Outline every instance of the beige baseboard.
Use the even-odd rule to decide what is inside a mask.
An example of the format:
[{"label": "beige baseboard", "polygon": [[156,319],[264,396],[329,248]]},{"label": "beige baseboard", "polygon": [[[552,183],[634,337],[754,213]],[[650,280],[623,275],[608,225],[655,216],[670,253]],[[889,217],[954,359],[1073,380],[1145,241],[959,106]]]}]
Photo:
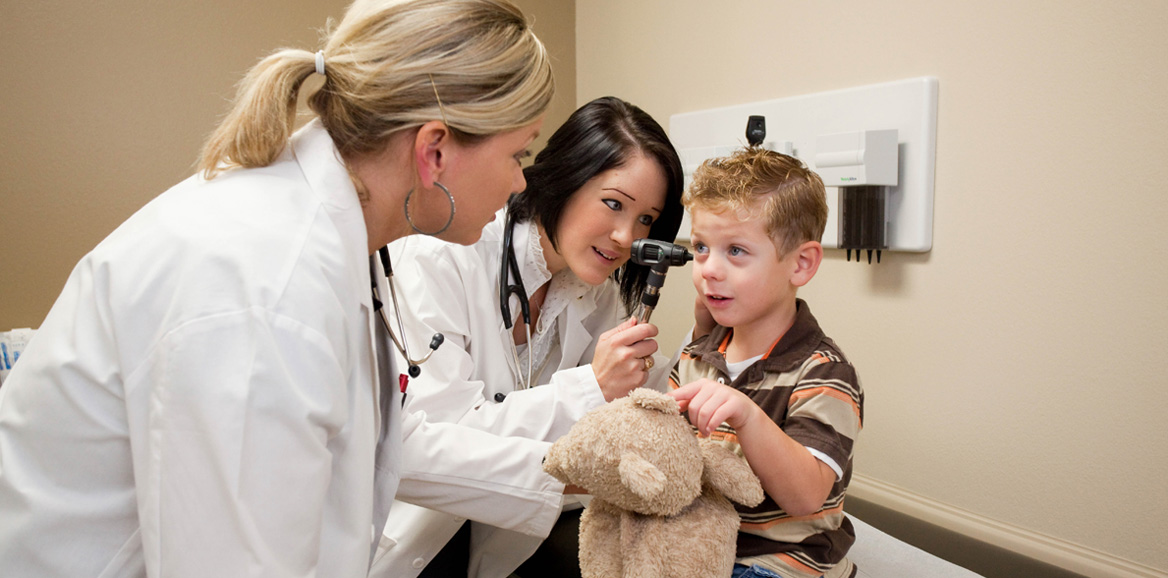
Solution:
[{"label": "beige baseboard", "polygon": [[1037,532],[991,519],[914,493],[894,485],[860,474],[854,474],[848,490],[849,494],[863,500],[892,509],[921,520],[1052,565],[1093,578],[1168,578],[1168,572],[1127,560]]}]

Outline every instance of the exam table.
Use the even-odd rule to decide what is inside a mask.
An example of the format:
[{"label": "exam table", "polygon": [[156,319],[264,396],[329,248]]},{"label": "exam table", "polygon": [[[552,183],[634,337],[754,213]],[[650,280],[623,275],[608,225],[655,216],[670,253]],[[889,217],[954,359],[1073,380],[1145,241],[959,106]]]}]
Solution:
[{"label": "exam table", "polygon": [[847,556],[858,567],[857,578],[982,578],[980,575],[913,546],[881,531],[850,514],[849,518],[855,528],[856,540]]}]

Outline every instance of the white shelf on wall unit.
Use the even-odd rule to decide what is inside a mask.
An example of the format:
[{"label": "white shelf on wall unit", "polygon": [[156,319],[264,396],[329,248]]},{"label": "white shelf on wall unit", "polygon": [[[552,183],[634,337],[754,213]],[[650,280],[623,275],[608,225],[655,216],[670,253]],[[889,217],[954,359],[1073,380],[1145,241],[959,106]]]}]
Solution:
[{"label": "white shelf on wall unit", "polygon": [[[765,147],[796,156],[814,170],[816,138],[823,135],[866,130],[896,129],[898,133],[898,185],[890,189],[888,205],[888,244],[891,251],[926,252],[932,248],[933,202],[938,92],[938,79],[931,77],[922,77],[891,82],[678,114],[670,117],[670,137],[681,157],[687,188],[696,168],[709,157],[724,156],[746,144],[745,131],[749,115],[763,115],[766,119]],[[826,182],[829,214],[822,245],[829,248],[838,248],[838,188]],[[687,214],[677,239],[688,243],[690,229]]]}]

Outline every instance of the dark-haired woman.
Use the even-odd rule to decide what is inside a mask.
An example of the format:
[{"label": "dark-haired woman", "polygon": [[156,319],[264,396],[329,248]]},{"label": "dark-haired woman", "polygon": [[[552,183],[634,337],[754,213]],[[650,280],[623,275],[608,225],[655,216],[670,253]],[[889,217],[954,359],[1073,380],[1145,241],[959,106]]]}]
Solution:
[{"label": "dark-haired woman", "polygon": [[[435,354],[424,375],[411,381],[405,398],[408,410],[425,412],[428,420],[454,422],[501,435],[552,441],[564,434],[584,413],[643,385],[662,387],[669,362],[656,354],[655,326],[635,323],[629,317],[644,288],[648,268],[629,262],[632,241],[645,237],[673,241],[681,221],[682,172],[678,156],[661,126],[642,110],[619,99],[606,96],[585,104],[561,126],[525,173],[527,191],[512,198],[473,246],[456,246],[414,236],[391,245],[393,261],[404,265],[398,296],[409,336],[444,334],[446,342]],[[540,540],[476,523],[464,521],[429,509],[396,503],[371,577],[446,576],[506,577],[539,548]],[[574,551],[570,551],[563,565],[577,572]],[[521,295],[530,303],[526,320]]]}]

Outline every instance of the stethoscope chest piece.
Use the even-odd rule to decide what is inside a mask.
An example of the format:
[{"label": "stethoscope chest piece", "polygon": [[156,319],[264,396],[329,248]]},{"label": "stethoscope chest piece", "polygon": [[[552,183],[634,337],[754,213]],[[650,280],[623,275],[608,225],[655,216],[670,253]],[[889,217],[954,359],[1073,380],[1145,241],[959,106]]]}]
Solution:
[{"label": "stethoscope chest piece", "polygon": [[407,372],[410,378],[417,378],[421,373],[420,365],[426,362],[444,341],[444,335],[440,333],[434,334],[429,345],[429,351],[419,360],[415,360],[409,355],[408,345],[405,341],[404,326],[401,315],[401,310],[396,298],[396,292],[392,268],[389,257],[388,247],[381,247],[378,252],[381,261],[386,274],[398,327],[398,331],[401,335],[400,339],[392,330],[382,302],[380,296],[376,280],[372,282],[373,300],[374,308],[378,313],[384,327],[396,348],[408,364]]}]

